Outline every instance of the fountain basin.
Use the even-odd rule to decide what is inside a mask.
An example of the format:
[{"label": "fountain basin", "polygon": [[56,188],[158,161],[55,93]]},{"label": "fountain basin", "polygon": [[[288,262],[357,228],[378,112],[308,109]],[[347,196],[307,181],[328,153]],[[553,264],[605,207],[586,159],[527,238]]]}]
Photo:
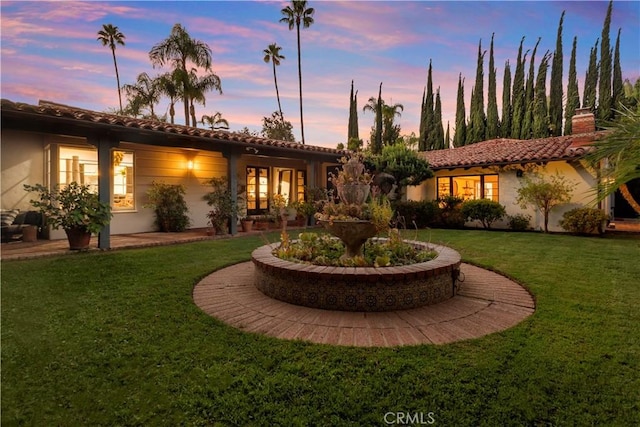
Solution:
[{"label": "fountain basin", "polygon": [[333,310],[366,312],[404,310],[439,303],[453,297],[456,293],[456,287],[461,259],[459,253],[450,248],[416,241],[406,241],[418,248],[437,251],[438,255],[435,259],[426,262],[394,267],[341,267],[312,265],[293,262],[278,258],[271,252],[278,247],[279,243],[258,247],[252,254],[252,260],[255,266],[254,284],[262,293],[277,300],[308,307]]},{"label": "fountain basin", "polygon": [[356,257],[362,254],[362,247],[367,240],[377,234],[376,226],[370,221],[360,220],[340,221],[336,220],[332,221],[326,221],[322,220],[318,222],[328,231],[333,235],[339,238],[345,245],[345,253],[342,257],[343,259]]}]

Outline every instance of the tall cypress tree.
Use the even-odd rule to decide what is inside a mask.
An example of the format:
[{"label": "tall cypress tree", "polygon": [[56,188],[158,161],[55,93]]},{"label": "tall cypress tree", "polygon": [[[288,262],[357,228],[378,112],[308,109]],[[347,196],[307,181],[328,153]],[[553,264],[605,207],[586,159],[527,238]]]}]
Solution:
[{"label": "tall cypress tree", "polygon": [[479,142],[485,140],[486,130],[486,118],[484,110],[484,99],[483,80],[484,76],[483,69],[483,59],[486,52],[482,52],[481,39],[478,48],[477,66],[475,84],[472,90],[470,113],[470,125],[467,131],[467,144]]},{"label": "tall cypress tree", "polygon": [[509,61],[507,60],[505,64],[503,83],[502,110],[502,118],[499,130],[499,136],[507,138],[511,136],[512,117],[511,92],[511,74]]},{"label": "tall cypress tree", "polygon": [[597,117],[604,122],[610,120],[612,111],[612,90],[611,86],[612,74],[612,58],[609,35],[612,9],[612,0],[608,4],[607,12],[602,31],[600,52],[601,58],[599,66],[598,104],[597,111]]},{"label": "tall cypress tree", "polygon": [[515,139],[519,139],[522,126],[522,122],[524,115],[524,102],[525,98],[524,81],[524,69],[526,61],[526,57],[527,53],[524,54],[524,59],[522,54],[523,44],[525,37],[523,37],[520,44],[517,59],[516,67],[513,84],[512,95],[512,108],[513,110],[512,117],[511,138]]},{"label": "tall cypress tree", "polygon": [[359,139],[358,119],[357,110],[357,91],[354,95],[354,84],[353,79],[351,83],[350,102],[350,106],[348,126],[348,136],[347,140],[348,142],[354,139]]},{"label": "tall cypress tree", "polygon": [[593,49],[591,47],[589,65],[585,77],[583,97],[583,108],[588,108],[595,113],[596,91],[598,80],[598,70],[597,57],[598,41],[597,39]]},{"label": "tall cypress tree", "polygon": [[456,113],[455,126],[454,147],[460,147],[465,145],[466,141],[466,112],[464,98],[464,80],[460,73],[459,78],[457,93],[457,98]]},{"label": "tall cypress tree", "polygon": [[539,38],[533,50],[529,65],[529,72],[526,85],[525,93],[524,112],[521,131],[520,134],[520,139],[530,139],[532,134],[533,122],[534,97],[535,81],[535,57],[541,38]]},{"label": "tall cypress tree", "polygon": [[434,112],[434,133],[432,149],[436,150],[444,148],[445,145],[444,140],[444,129],[442,123],[442,110],[440,94],[440,90],[439,86],[436,92]]},{"label": "tall cypress tree", "polygon": [[418,151],[426,151],[426,107],[425,103],[426,95],[426,86],[423,91],[421,106],[420,120],[419,127]]},{"label": "tall cypress tree", "polygon": [[372,154],[380,154],[382,150],[382,135],[383,131],[382,106],[382,99],[381,95],[382,81],[379,88],[379,95],[377,100],[376,109],[375,134],[375,137],[371,149]]},{"label": "tall cypress tree", "polygon": [[466,138],[465,145],[473,144],[474,126],[474,121],[475,115],[474,111],[475,101],[475,89],[472,85],[470,99],[470,106],[469,119],[466,126]]},{"label": "tall cypress tree", "polygon": [[546,81],[549,57],[550,57],[549,52],[547,51],[540,62],[536,82],[534,100],[533,119],[532,134],[533,138],[544,138],[549,136],[549,118],[547,106]]},{"label": "tall cypress tree", "polygon": [[430,60],[428,71],[427,84],[427,90],[425,100],[425,104],[424,108],[425,114],[425,146],[428,151],[433,148],[434,142],[432,138],[434,133],[435,126],[434,113],[434,100],[432,76],[432,61]]},{"label": "tall cypress tree", "polygon": [[580,106],[579,94],[577,77],[576,66],[577,37],[574,37],[570,61],[567,91],[567,101],[565,111],[565,120],[564,135],[568,135],[572,133],[572,117],[574,116],[575,112]]},{"label": "tall cypress tree", "polygon": [[447,127],[445,136],[444,147],[442,148],[449,148],[451,140],[450,139],[450,125],[448,121],[447,123]]},{"label": "tall cypress tree", "polygon": [[562,38],[563,22],[565,11],[562,11],[557,33],[556,48],[553,57],[550,85],[549,108],[549,118],[552,136],[558,136],[562,134],[562,122],[563,110],[562,106],[563,98],[563,51]]},{"label": "tall cypress tree", "polygon": [[620,38],[621,28],[618,31],[614,53],[613,75],[612,90],[612,94],[613,104],[612,119],[618,116],[622,105],[624,101],[624,86],[620,62]]},{"label": "tall cypress tree", "polygon": [[486,134],[485,138],[488,140],[497,138],[499,135],[499,124],[496,89],[496,70],[494,62],[494,32],[492,35],[490,47],[489,67],[488,90],[487,112],[486,123]]}]

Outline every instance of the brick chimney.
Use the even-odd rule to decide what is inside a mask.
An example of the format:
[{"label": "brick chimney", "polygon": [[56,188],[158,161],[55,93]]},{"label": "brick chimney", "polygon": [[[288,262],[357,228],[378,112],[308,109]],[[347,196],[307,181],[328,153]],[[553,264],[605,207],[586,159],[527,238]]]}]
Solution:
[{"label": "brick chimney", "polygon": [[596,130],[595,125],[595,118],[593,112],[588,108],[577,109],[572,119],[572,141],[568,149],[571,152],[575,152],[584,153],[589,150],[589,146],[593,143],[595,136],[594,134]]},{"label": "brick chimney", "polygon": [[572,134],[574,135],[595,132],[595,118],[593,112],[588,108],[577,109],[572,119]]}]

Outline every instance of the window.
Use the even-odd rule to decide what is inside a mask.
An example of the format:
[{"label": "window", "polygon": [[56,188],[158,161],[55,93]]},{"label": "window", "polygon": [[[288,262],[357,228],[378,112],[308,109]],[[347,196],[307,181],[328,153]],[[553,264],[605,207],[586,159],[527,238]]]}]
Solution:
[{"label": "window", "polygon": [[[72,182],[76,182],[82,185],[88,185],[93,192],[98,193],[98,165],[97,150],[93,149],[63,146],[59,146],[58,155],[58,174],[57,183],[63,186]],[[112,207],[114,211],[135,209],[134,186],[134,155],[132,151],[114,150],[112,154]],[[53,154],[50,147],[46,152],[48,160]],[[45,168],[50,169],[48,162]]]},{"label": "window", "polygon": [[297,201],[301,202],[305,201],[306,181],[306,171],[301,170],[297,170],[296,173],[296,181]]},{"label": "window", "polygon": [[134,156],[133,152],[116,150],[112,152],[113,166],[113,206],[114,210],[131,210],[135,208],[134,199]]},{"label": "window", "polygon": [[98,166],[97,151],[93,149],[76,148],[68,147],[59,147],[59,158],[58,162],[59,168],[58,183],[62,186],[66,185],[72,182],[76,182],[82,185],[89,185],[92,191],[97,193],[98,189]]},{"label": "window", "polygon": [[499,195],[498,175],[474,175],[470,176],[442,177],[437,178],[437,190],[438,198],[440,198],[452,195],[466,200],[470,200],[484,198],[492,200],[497,202]]},{"label": "window", "polygon": [[270,192],[269,185],[269,169],[262,167],[253,167],[249,166],[246,170],[247,196],[247,214],[252,215],[261,214],[267,212],[269,208],[268,201]]}]

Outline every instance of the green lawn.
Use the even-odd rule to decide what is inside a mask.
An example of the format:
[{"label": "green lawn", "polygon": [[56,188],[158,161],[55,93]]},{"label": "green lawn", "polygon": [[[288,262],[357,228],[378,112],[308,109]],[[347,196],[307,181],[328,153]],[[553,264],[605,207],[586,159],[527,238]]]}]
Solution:
[{"label": "green lawn", "polygon": [[441,346],[428,345],[386,349],[345,348],[278,340],[235,330],[204,314],[192,303],[191,291],[200,278],[221,267],[248,259],[251,249],[264,243],[259,237],[209,241],[166,247],[87,254],[2,263],[2,425],[239,425],[298,425],[303,426],[384,425],[387,412],[423,414],[423,420],[446,426],[553,425],[640,425],[640,239],[631,237],[592,238],[528,233],[435,230],[419,232],[420,239],[444,243],[459,250],[465,260],[505,273],[528,287],[537,300],[537,312],[515,328],[479,339]]}]

